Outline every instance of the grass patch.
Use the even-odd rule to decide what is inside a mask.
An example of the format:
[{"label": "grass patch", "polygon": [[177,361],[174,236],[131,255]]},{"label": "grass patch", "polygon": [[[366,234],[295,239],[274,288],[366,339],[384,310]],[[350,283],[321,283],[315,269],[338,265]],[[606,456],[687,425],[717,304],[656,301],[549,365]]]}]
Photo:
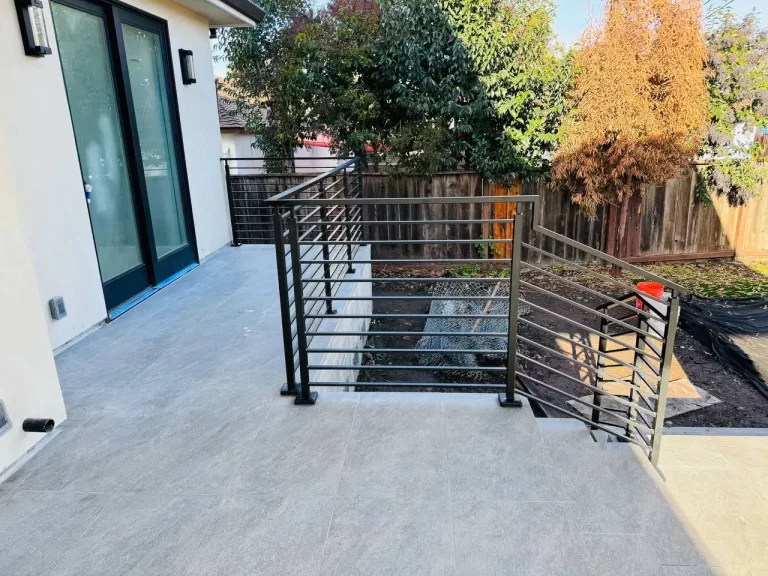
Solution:
[{"label": "grass patch", "polygon": [[[768,298],[768,261],[755,262],[749,266],[734,262],[710,262],[679,264],[650,264],[641,266],[646,270],[683,286],[694,294],[705,297],[725,297],[729,298],[748,297],[759,297]],[[548,271],[566,279],[609,293],[616,291],[616,286],[601,280],[582,270],[562,265],[546,267]],[[509,268],[485,269],[477,265],[466,266],[446,268],[445,275],[458,278],[497,277],[501,278],[509,276]],[[635,284],[645,279],[623,271],[620,280],[627,285]],[[545,276],[530,269],[523,269],[522,276],[526,279],[540,278],[545,281]],[[591,265],[587,267],[606,276],[610,275],[610,267]]]},{"label": "grass patch", "polygon": [[761,297],[768,298],[768,263],[762,263],[764,272],[736,262],[706,262],[704,263],[678,264],[660,264],[643,266],[649,271],[679,284],[687,288],[695,294],[707,297]]}]

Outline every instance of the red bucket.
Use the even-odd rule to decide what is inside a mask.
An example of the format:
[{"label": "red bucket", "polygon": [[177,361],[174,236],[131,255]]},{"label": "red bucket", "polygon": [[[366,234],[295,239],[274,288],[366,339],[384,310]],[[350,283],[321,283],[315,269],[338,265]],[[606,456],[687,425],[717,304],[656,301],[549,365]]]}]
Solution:
[{"label": "red bucket", "polygon": [[[637,290],[658,299],[662,299],[664,292],[664,288],[663,284],[656,282],[639,282],[636,286]],[[643,303],[640,298],[636,298],[636,306],[639,310],[643,308]]]}]

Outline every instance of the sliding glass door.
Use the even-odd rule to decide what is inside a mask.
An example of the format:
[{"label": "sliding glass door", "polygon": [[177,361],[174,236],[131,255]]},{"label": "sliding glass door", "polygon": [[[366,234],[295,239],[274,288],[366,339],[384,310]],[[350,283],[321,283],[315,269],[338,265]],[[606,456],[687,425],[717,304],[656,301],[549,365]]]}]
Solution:
[{"label": "sliding glass door", "polygon": [[98,3],[85,0],[59,0],[52,3],[53,18],[96,249],[108,309],[114,308],[153,285],[163,281],[195,261],[194,238],[182,157],[181,142],[166,31],[163,22],[110,3]]}]

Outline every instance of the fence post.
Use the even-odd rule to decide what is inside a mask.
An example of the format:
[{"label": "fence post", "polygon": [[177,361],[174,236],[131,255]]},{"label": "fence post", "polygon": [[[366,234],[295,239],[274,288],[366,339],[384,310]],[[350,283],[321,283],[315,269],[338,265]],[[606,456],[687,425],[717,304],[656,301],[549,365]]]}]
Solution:
[{"label": "fence post", "polygon": [[229,207],[229,211],[232,233],[232,238],[231,247],[238,247],[242,245],[238,238],[238,232],[236,224],[235,207],[231,178],[230,168],[228,160],[225,158],[225,175]]},{"label": "fence post", "polygon": [[513,245],[511,263],[508,326],[508,350],[506,391],[498,393],[499,402],[502,407],[522,407],[522,401],[515,399],[516,357],[518,322],[519,293],[523,228],[521,214],[516,210],[514,220]]},{"label": "fence post", "polygon": [[[329,239],[327,231],[327,213],[325,205],[319,205],[321,238],[322,244],[321,248],[323,263],[323,278],[326,280],[331,280],[330,252],[328,243]],[[332,282],[324,282],[325,289],[324,293],[327,298],[326,303],[326,314],[332,315],[337,313],[333,308],[332,293]],[[318,198],[325,199],[325,191],[323,182],[321,179],[318,184],[319,192]]]},{"label": "fence post", "polygon": [[289,233],[294,296],[294,302],[297,330],[297,340],[299,359],[299,370],[300,376],[299,389],[295,399],[295,405],[311,405],[315,403],[317,398],[317,392],[311,392],[310,386],[309,363],[308,358],[303,289],[300,248],[298,240],[298,227],[293,209],[289,216]]},{"label": "fence post", "polygon": [[[345,221],[346,223],[344,227],[346,231],[345,236],[348,243],[347,246],[348,274],[356,272],[353,266],[353,253],[351,241],[352,239],[351,213],[349,204],[344,204]],[[343,198],[345,199],[349,198],[349,188],[347,171],[345,168],[343,176],[343,185],[344,189]]]},{"label": "fence post", "polygon": [[674,355],[674,348],[679,312],[679,297],[675,295],[670,299],[668,311],[666,332],[662,350],[661,376],[657,391],[656,415],[651,446],[650,461],[655,467],[658,463],[659,454],[663,431],[669,380],[669,375]]},{"label": "fence post", "polygon": [[286,382],[281,389],[280,393],[284,396],[296,394],[295,370],[293,349],[292,328],[289,291],[287,276],[286,258],[282,219],[279,207],[275,206],[273,210],[273,223],[275,246],[277,261],[277,268],[283,340],[286,374]]}]

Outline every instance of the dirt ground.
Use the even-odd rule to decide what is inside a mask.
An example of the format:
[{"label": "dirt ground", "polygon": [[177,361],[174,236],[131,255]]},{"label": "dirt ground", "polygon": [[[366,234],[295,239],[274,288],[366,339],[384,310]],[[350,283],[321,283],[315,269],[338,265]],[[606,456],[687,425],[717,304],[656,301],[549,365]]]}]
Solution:
[{"label": "dirt ground", "polygon": [[[675,354],[691,383],[721,399],[722,403],[668,419],[666,426],[727,427],[768,427],[768,401],[752,385],[721,365],[713,354],[682,330],[678,330],[675,347]],[[535,363],[539,362],[573,376],[578,376],[578,367],[573,363],[550,354],[535,346],[522,342],[518,348],[521,353],[535,362],[521,360],[521,369],[530,376],[575,396],[583,396],[589,393],[588,389]],[[436,391],[445,390],[445,384],[474,382],[466,373],[448,373],[435,370],[382,370],[361,371],[359,382],[415,382],[436,385],[427,389]],[[523,298],[549,311],[571,318],[596,329],[600,320],[594,315],[547,295],[523,288],[521,294]],[[424,314],[429,312],[429,300],[375,300],[374,314]],[[588,339],[588,332],[578,329],[544,311],[533,309],[526,318],[559,333],[568,333],[570,338],[578,341]],[[591,308],[600,303],[600,298],[555,280],[546,280],[552,284],[544,285],[539,277],[535,283]],[[429,294],[429,284],[405,283],[373,283],[374,295]],[[383,331],[424,331],[424,318],[377,319],[370,330]],[[364,363],[380,365],[419,365],[418,354],[403,354],[367,353],[363,359]],[[413,336],[370,336],[366,345],[370,348],[415,348],[419,338],[417,334]],[[557,350],[554,337],[534,328],[522,325],[520,335]],[[440,270],[396,270],[374,271],[375,276],[404,276],[419,277],[444,275]],[[571,411],[563,396],[540,386],[533,390],[537,395]],[[492,384],[504,384],[505,373],[485,373],[488,377],[482,382]],[[547,408],[550,417],[564,416],[556,410]]]}]

